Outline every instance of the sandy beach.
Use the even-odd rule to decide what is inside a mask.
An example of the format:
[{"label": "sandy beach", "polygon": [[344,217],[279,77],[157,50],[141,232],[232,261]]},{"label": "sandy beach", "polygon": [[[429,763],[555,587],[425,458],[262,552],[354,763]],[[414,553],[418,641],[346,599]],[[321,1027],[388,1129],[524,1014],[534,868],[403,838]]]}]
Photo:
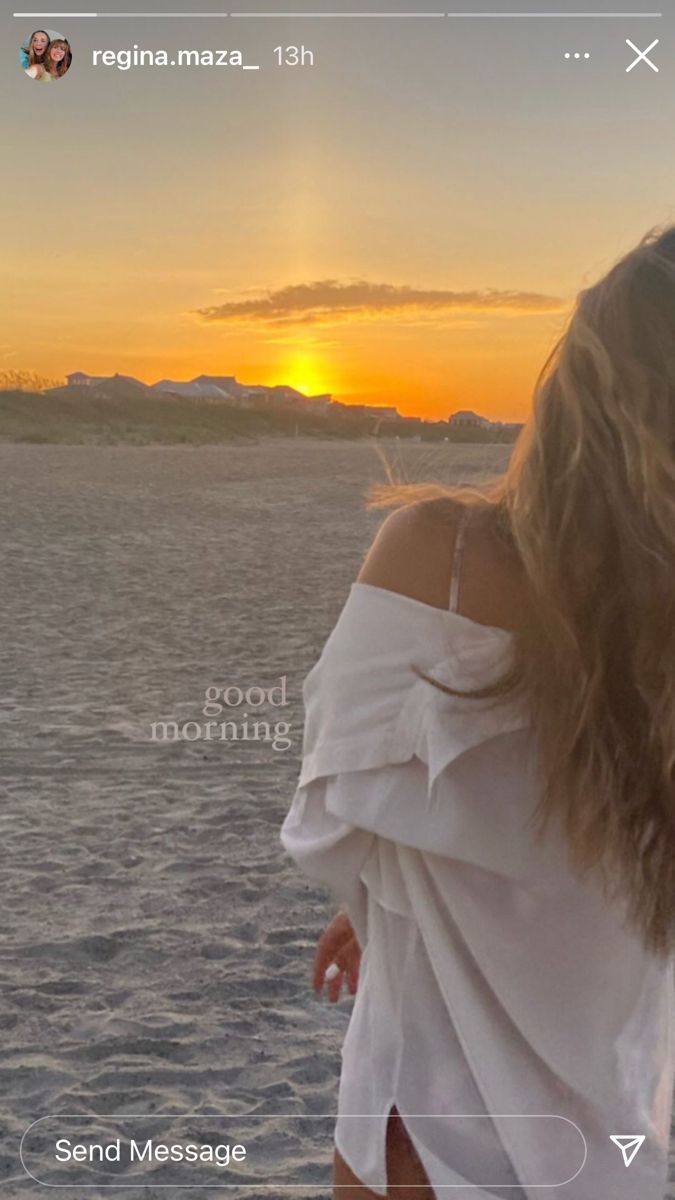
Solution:
[{"label": "sandy beach", "polygon": [[[17,1150],[26,1127],[45,1114],[90,1114],[109,1132],[108,1114],[136,1113],[145,1137],[170,1126],[152,1114],[194,1114],[195,1127],[206,1140],[220,1136],[217,1114],[258,1114],[259,1128],[255,1178],[262,1185],[220,1195],[317,1197],[329,1195],[331,1146],[325,1123],[284,1125],[284,1115],[315,1117],[335,1111],[340,1047],[352,1001],[331,1006],[311,994],[309,976],[315,941],[332,909],[324,893],[308,884],[284,856],[278,834],[297,776],[302,733],[301,682],[334,624],[381,514],[364,510],[365,489],[384,475],[374,444],[297,438],[230,447],[0,445],[4,620],[0,706],[2,803],[1,1100],[3,1200],[46,1194],[22,1169]],[[467,480],[505,465],[510,446],[389,444],[385,451],[406,478]],[[126,1188],[127,1200],[196,1195],[186,1187],[162,1188],[172,1168],[154,1167],[144,1177],[148,1186]],[[234,721],[225,739],[204,734],[206,691],[230,700],[221,715]],[[278,740],[253,735],[255,719],[289,726]],[[96,1186],[59,1189],[65,1199],[112,1194]],[[182,736],[161,740],[162,721]],[[285,702],[257,704],[262,692]]]}]

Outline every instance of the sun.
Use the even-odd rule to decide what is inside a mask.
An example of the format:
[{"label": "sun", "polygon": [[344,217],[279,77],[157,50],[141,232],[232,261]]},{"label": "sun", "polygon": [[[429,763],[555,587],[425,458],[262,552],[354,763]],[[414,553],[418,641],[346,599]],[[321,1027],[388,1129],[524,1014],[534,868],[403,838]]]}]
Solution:
[{"label": "sun", "polygon": [[318,359],[316,353],[304,351],[291,356],[282,368],[280,381],[307,396],[325,394],[331,391],[327,381],[324,367]]}]

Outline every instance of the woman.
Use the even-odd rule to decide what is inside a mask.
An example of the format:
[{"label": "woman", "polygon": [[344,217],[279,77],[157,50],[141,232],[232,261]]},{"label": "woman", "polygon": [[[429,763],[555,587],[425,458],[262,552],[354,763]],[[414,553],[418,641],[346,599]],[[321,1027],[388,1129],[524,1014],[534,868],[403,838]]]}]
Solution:
[{"label": "woman", "polygon": [[[647,238],[579,299],[571,323],[538,382],[533,411],[503,480],[479,493],[439,488],[406,504],[384,522],[330,637],[304,685],[306,717],[302,772],[281,840],[305,871],[331,889],[343,907],[318,944],[314,983],[336,1001],[345,982],[356,997],[342,1053],[335,1159],[336,1197],[353,1200],[389,1195],[408,1200],[465,1193],[474,1200],[539,1200],[544,1193],[579,1200],[661,1200],[664,1189],[674,1070],[671,1021],[675,891],[675,227]],[[645,1136],[628,1169],[614,1135]]]},{"label": "woman", "polygon": [[68,41],[64,39],[56,39],[50,43],[45,58],[45,78],[58,79],[67,73],[72,59],[72,55]]},{"label": "woman", "polygon": [[28,75],[33,79],[42,77],[44,73],[46,55],[50,42],[50,38],[47,32],[43,30],[37,30],[32,34],[26,50],[22,49],[22,64]]}]

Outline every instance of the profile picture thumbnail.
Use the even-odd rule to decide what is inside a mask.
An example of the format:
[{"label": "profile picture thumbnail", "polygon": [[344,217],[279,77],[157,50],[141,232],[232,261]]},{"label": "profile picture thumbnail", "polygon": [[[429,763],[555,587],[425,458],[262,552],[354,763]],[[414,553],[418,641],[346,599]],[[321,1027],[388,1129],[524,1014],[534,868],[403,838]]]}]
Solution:
[{"label": "profile picture thumbnail", "polygon": [[41,82],[51,82],[62,78],[69,70],[72,60],[72,51],[68,40],[59,31],[39,29],[26,38],[20,49],[21,66],[28,77]]}]

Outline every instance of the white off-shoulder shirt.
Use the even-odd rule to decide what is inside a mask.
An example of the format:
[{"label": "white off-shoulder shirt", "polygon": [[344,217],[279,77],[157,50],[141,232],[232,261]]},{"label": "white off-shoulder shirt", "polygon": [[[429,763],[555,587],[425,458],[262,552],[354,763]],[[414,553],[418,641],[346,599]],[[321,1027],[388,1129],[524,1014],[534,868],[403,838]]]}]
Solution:
[{"label": "white off-shoulder shirt", "polygon": [[[283,845],[307,874],[330,890],[350,916],[363,951],[358,988],[343,1048],[335,1141],[352,1171],[377,1194],[386,1195],[385,1141],[388,1112],[396,1104],[437,1196],[483,1200],[663,1200],[674,1073],[671,965],[646,953],[618,906],[608,904],[592,877],[579,878],[570,867],[563,830],[552,823],[544,840],[536,839],[530,819],[538,798],[538,760],[525,706],[511,699],[471,700],[446,694],[417,676],[415,667],[460,690],[488,682],[510,661],[512,634],[360,581],[353,584],[342,612],[303,688],[306,716],[301,774],[281,835]],[[627,1169],[613,1135],[645,1135],[645,1142]]]}]

